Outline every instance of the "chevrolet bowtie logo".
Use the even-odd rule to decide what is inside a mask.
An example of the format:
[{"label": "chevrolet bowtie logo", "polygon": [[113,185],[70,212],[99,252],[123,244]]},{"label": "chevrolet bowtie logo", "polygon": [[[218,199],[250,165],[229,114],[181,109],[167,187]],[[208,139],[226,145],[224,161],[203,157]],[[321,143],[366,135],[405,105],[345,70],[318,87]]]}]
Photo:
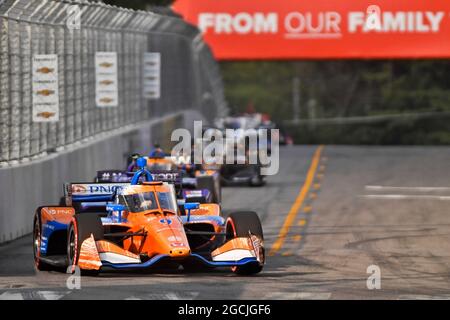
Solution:
[{"label": "chevrolet bowtie logo", "polygon": [[49,74],[47,73],[51,73],[55,70],[53,68],[43,67],[36,70],[38,73]]},{"label": "chevrolet bowtie logo", "polygon": [[98,65],[104,68],[109,68],[113,66],[113,65],[112,63],[105,62],[101,63]]},{"label": "chevrolet bowtie logo", "polygon": [[55,115],[55,113],[53,112],[41,112],[37,114],[37,117],[39,117],[47,119]]},{"label": "chevrolet bowtie logo", "polygon": [[42,89],[44,90],[40,90],[36,92],[38,94],[36,95],[49,96],[55,93],[55,91],[54,90]]},{"label": "chevrolet bowtie logo", "polygon": [[110,85],[115,82],[112,81],[110,80],[104,80],[99,82],[101,83],[99,84],[104,85]]},{"label": "chevrolet bowtie logo", "polygon": [[101,97],[100,102],[107,103],[109,103],[113,101],[113,99],[109,98],[102,98]]}]

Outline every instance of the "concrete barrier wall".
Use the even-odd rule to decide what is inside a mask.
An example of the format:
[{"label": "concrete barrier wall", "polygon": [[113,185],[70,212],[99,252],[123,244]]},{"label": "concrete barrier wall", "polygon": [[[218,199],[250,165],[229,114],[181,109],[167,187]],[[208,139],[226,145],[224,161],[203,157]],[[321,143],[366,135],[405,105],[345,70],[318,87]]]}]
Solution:
[{"label": "concrete barrier wall", "polygon": [[64,182],[73,181],[92,181],[97,170],[108,169],[123,169],[126,163],[126,158],[130,153],[137,152],[147,155],[155,139],[170,139],[170,132],[174,129],[180,127],[190,128],[192,120],[201,120],[202,116],[196,111],[187,110],[176,114],[123,129],[119,131],[110,132],[95,140],[87,141],[62,152],[57,153],[39,161],[15,167],[0,169],[0,243],[12,240],[32,232],[32,217],[37,206],[44,205],[57,205],[62,194]]}]

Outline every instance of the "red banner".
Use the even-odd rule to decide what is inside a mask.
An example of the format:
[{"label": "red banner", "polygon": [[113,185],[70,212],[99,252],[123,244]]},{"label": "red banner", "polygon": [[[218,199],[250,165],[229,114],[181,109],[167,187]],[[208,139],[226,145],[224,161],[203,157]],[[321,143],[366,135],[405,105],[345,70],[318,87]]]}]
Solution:
[{"label": "red banner", "polygon": [[184,16],[187,21],[198,26],[204,34],[204,38],[210,45],[217,59],[308,59],[363,58],[450,58],[450,0],[305,0],[178,0],[173,6],[174,10]]}]

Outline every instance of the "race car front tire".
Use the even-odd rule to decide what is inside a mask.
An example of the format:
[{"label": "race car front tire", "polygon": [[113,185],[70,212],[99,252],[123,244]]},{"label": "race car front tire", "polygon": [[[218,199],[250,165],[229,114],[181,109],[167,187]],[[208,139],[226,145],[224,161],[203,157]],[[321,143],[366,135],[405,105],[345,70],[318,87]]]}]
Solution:
[{"label": "race car front tire", "polygon": [[[227,219],[226,226],[226,239],[229,240],[240,237],[247,237],[251,234],[256,236],[262,241],[264,240],[263,229],[260,220],[258,216],[255,212],[249,211],[244,211],[240,212],[234,212],[229,214]],[[262,248],[261,256],[262,260],[260,264],[252,264],[240,266],[233,267],[232,270],[234,273],[242,275],[249,275],[258,273],[262,271],[265,258],[264,248]]]},{"label": "race car front tire", "polygon": [[50,265],[42,261],[41,262],[40,256],[41,245],[42,237],[41,239],[42,232],[41,234],[42,226],[41,219],[39,210],[37,210],[34,220],[33,225],[33,249],[35,268],[40,271],[48,271],[52,269]]},{"label": "race car front tire", "polygon": [[[103,239],[104,232],[100,217],[95,214],[76,214],[73,218],[68,230],[67,251],[67,256],[68,266],[72,268],[73,273],[78,263],[82,242],[88,238],[93,235],[95,241]],[[82,270],[82,275],[95,275],[99,272],[95,270]]]}]

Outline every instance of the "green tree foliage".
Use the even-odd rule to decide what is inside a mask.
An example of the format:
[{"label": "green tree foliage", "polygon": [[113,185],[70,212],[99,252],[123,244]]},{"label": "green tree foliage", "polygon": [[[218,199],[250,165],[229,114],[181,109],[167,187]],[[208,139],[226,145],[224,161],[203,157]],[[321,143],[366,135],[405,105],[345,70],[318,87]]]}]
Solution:
[{"label": "green tree foliage", "polygon": [[292,80],[293,73],[291,64],[286,62],[229,62],[221,64],[222,68],[227,100],[232,111],[237,113],[245,111],[249,106],[253,105],[258,111],[272,114],[275,118],[280,119],[287,118],[289,115],[291,103],[290,97],[291,91],[289,84]]},{"label": "green tree foliage", "polygon": [[313,99],[316,103],[316,117],[357,116],[406,112],[437,111],[450,111],[450,60],[407,60],[384,61],[345,60],[341,61],[265,62],[221,62],[227,99],[231,107],[237,112],[244,111],[251,101],[258,111],[267,112],[279,119],[289,119],[292,115],[292,78],[299,77],[301,85],[300,96],[302,118],[308,118],[308,103]]},{"label": "green tree foliage", "polygon": [[292,120],[293,112],[292,95],[293,91],[292,80],[295,76],[300,79],[300,119],[363,116],[410,113],[435,112],[448,112],[439,116],[425,119],[408,117],[369,124],[301,126],[297,125],[288,125],[297,142],[312,143],[326,143],[427,144],[450,143],[450,123],[448,113],[450,109],[450,61],[446,60],[339,60],[341,61],[241,62],[225,62],[221,63],[225,86],[225,94],[232,111],[236,113],[245,112],[250,103],[257,111],[271,114],[273,119],[280,123],[286,120]]}]

